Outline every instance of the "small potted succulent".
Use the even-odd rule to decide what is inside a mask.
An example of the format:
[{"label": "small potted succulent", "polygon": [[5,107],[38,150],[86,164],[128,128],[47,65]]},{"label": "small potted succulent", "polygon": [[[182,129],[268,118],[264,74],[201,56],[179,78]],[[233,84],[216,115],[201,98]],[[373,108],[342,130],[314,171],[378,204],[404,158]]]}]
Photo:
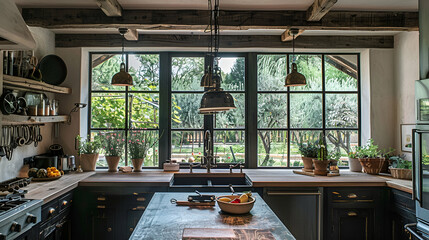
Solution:
[{"label": "small potted succulent", "polygon": [[412,162],[410,161],[405,160],[405,155],[397,155],[399,156],[394,156],[390,157],[391,163],[390,170],[392,177],[402,179],[406,179],[411,180],[412,178]]},{"label": "small potted succulent", "polygon": [[349,152],[348,154],[349,170],[352,172],[362,172],[362,166],[359,161],[359,153],[361,149],[361,147],[357,146],[355,147],[355,151]]},{"label": "small potted succulent", "polygon": [[103,148],[105,152],[105,156],[108,166],[109,172],[117,172],[118,165],[124,150],[125,141],[124,136],[123,136],[119,133],[105,133],[107,134],[103,134],[102,142],[103,144]]},{"label": "small potted succulent", "polygon": [[317,159],[313,159],[314,168],[314,174],[316,175],[320,175],[324,176],[327,175],[327,168],[329,164],[327,146],[326,141],[323,135],[324,134],[321,134],[318,146],[318,150]]},{"label": "small potted succulent", "polygon": [[377,175],[379,174],[382,168],[385,161],[385,157],[382,157],[381,151],[377,145],[373,143],[375,142],[371,139],[369,139],[367,145],[364,146],[360,149],[359,154],[359,160],[361,164],[364,169],[365,173]]},{"label": "small potted succulent", "polygon": [[313,164],[312,160],[316,158],[317,158],[318,148],[316,144],[308,143],[304,143],[299,145],[299,152],[301,153],[302,157],[301,156],[302,160],[304,166],[303,171],[313,171]]},{"label": "small potted succulent", "polygon": [[101,143],[99,137],[95,136],[92,141],[91,138],[88,134],[88,137],[83,140],[79,135],[75,138],[78,142],[78,152],[80,160],[80,164],[83,171],[95,171],[96,165],[99,155],[99,151],[101,147]]},{"label": "small potted succulent", "polygon": [[152,131],[134,131],[131,135],[129,142],[129,151],[130,157],[132,161],[133,167],[133,171],[136,172],[141,172],[142,166],[145,159],[147,155],[149,149],[150,149],[160,140],[154,136]]}]

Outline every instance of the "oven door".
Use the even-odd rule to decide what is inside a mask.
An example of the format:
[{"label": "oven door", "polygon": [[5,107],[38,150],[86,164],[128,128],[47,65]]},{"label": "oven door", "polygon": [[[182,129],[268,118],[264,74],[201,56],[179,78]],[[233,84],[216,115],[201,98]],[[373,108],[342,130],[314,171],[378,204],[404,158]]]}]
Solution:
[{"label": "oven door", "polygon": [[429,125],[417,125],[418,129],[413,129],[413,197],[416,202],[416,214],[418,221],[417,226],[418,230],[422,231],[429,234]]}]

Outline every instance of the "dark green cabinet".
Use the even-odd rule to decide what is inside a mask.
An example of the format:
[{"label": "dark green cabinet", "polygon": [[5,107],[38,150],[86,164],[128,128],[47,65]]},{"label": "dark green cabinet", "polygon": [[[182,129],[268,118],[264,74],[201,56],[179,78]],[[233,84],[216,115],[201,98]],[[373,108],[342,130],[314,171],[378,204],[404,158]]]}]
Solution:
[{"label": "dark green cabinet", "polygon": [[391,225],[392,229],[390,231],[392,235],[390,239],[395,240],[408,240],[409,236],[404,230],[404,224],[415,223],[417,222],[415,212],[415,204],[410,193],[405,192],[394,189],[391,189],[389,196],[390,197],[389,202],[389,212],[391,219]]},{"label": "dark green cabinet", "polygon": [[374,239],[374,208],[332,208],[332,212],[333,220],[330,224],[331,229],[328,230],[329,235],[329,239],[336,239],[359,240],[370,240]]},{"label": "dark green cabinet", "polygon": [[322,188],[265,188],[263,195],[264,200],[293,235],[297,239],[315,240],[320,239],[321,233],[320,225],[321,226],[322,209],[321,205],[322,195]]}]

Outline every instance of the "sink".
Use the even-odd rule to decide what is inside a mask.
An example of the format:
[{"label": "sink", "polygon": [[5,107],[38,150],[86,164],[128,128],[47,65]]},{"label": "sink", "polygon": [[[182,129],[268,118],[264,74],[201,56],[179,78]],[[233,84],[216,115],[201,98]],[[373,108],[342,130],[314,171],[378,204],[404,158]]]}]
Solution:
[{"label": "sink", "polygon": [[175,173],[170,182],[170,187],[180,187],[207,188],[205,187],[214,188],[222,188],[229,187],[230,183],[234,187],[251,187],[252,183],[246,174],[242,173],[181,173]]}]

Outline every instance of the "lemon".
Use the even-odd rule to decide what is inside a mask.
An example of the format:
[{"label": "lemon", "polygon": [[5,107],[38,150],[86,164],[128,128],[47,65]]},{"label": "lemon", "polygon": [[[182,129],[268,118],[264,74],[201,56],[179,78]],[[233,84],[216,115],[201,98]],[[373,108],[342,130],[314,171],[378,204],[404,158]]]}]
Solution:
[{"label": "lemon", "polygon": [[230,202],[231,200],[231,199],[227,197],[224,197],[217,199],[222,202]]},{"label": "lemon", "polygon": [[247,194],[243,194],[239,197],[240,203],[243,203],[248,202],[248,195]]}]

